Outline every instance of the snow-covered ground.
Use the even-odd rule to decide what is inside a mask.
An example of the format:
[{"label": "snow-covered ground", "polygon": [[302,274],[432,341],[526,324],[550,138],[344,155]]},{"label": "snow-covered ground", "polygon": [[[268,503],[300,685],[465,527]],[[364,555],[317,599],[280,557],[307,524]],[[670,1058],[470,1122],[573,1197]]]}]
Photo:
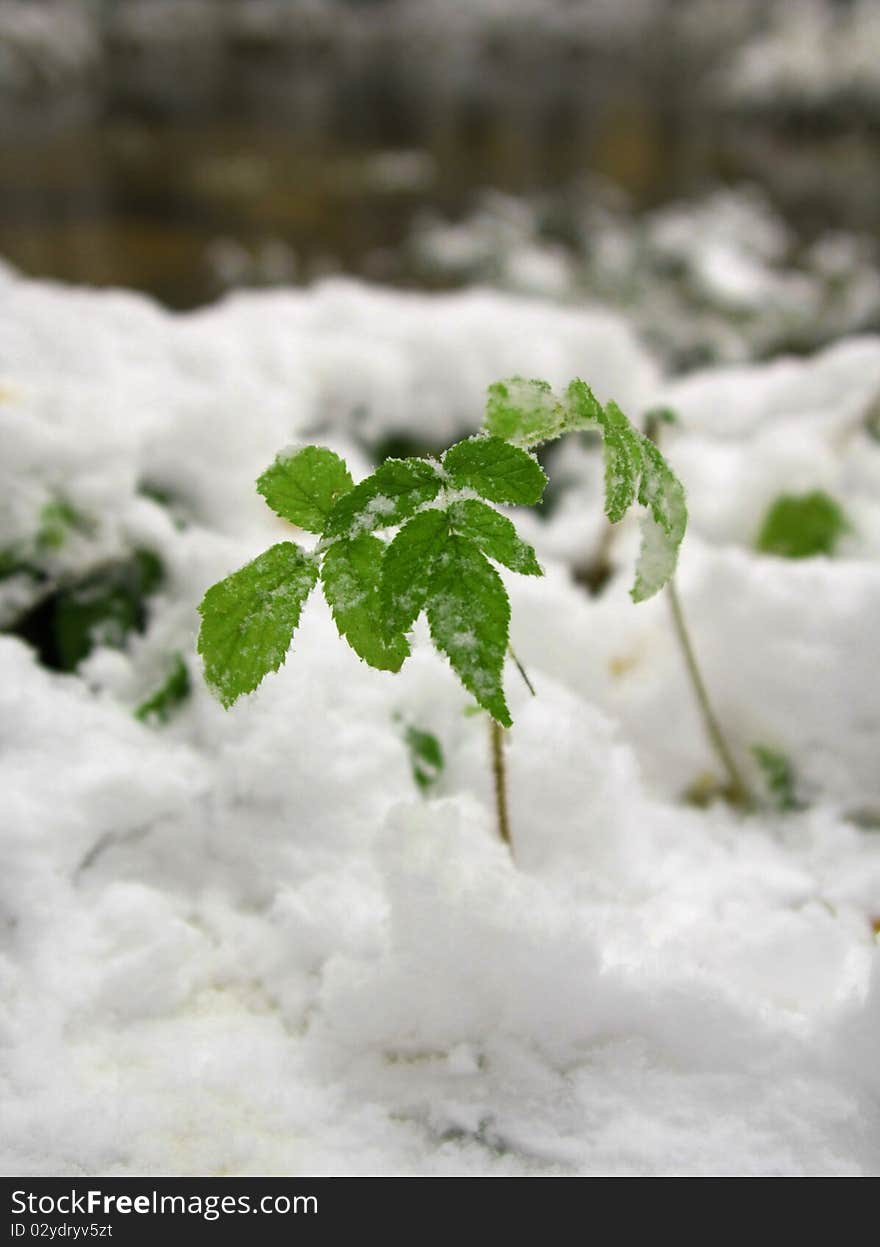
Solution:
[{"label": "snow-covered ground", "polygon": [[[708,372],[671,383],[619,317],[484,291],[429,297],[330,282],[307,291],[240,295],[193,315],[173,316],[132,294],[64,289],[0,274],[0,545],[40,561],[41,580],[15,573],[0,582],[0,605],[10,620],[50,584],[148,548],[162,560],[167,578],[123,650],[99,645],[73,675],[44,668],[17,636],[0,637],[0,841],[0,1010],[2,1171],[23,1173],[551,1174],[880,1173],[880,957],[873,928],[880,915],[880,668],[880,442],[871,435],[880,385],[880,338],[849,339],[813,359]],[[548,463],[566,486],[548,518],[521,517],[548,571],[543,581],[509,575],[515,647],[538,689],[534,700],[511,672],[509,761],[515,861],[494,834],[485,721],[469,715],[451,670],[422,643],[398,676],[368,670],[339,638],[319,597],[310,601],[285,668],[228,713],[206,693],[194,652],[197,604],[205,588],[285,533],[252,486],[279,448],[297,439],[329,443],[365,473],[369,447],[394,433],[439,445],[479,423],[485,384],[512,373],[587,381],[634,416],[661,400],[680,412],[665,447],[689,490],[692,518],[681,561],[680,592],[720,715],[745,768],[756,742],[790,757],[804,809],[744,816],[720,802],[698,809],[681,793],[713,769],[662,598],[636,608],[627,597],[635,530],[624,526],[610,552],[619,569],[602,595],[591,599],[570,575],[603,538],[596,452],[571,440]],[[836,497],[850,524],[835,557],[789,561],[753,551],[762,518],[776,495],[817,489]],[[147,726],[132,716],[178,652],[192,675],[192,693],[169,723]],[[447,767],[428,799],[414,785],[402,736],[408,722],[440,738]],[[34,536],[59,503],[81,518],[59,541]]]},{"label": "snow-covered ground", "polygon": [[877,244],[870,235],[828,231],[806,247],[756,186],[724,188],[639,215],[618,188],[593,178],[571,188],[567,194],[524,199],[485,191],[471,215],[455,223],[428,214],[417,219],[398,259],[406,273],[433,282],[479,282],[570,303],[597,297],[629,316],[644,340],[675,370],[693,369],[695,363],[737,362],[771,356],[786,348],[806,351],[880,323],[880,279]]}]

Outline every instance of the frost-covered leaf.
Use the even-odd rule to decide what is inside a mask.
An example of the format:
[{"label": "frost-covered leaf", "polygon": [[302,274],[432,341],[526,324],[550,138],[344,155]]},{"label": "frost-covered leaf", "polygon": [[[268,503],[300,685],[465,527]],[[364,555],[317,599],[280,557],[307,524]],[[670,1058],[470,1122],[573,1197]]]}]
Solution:
[{"label": "frost-covered leaf", "polygon": [[175,653],[171,670],[167,677],[160,687],[134,711],[134,717],[143,723],[166,724],[189,696],[191,689],[189,673],[181,655]]},{"label": "frost-covered leaf", "polygon": [[254,690],[269,672],[277,670],[284,661],[305,602],[317,579],[318,567],[315,559],[290,542],[282,542],[273,546],[244,567],[207,590],[199,608],[202,619],[197,651],[203,656],[206,680],[227,709],[240,696]]},{"label": "frost-covered leaf", "polygon": [[612,524],[619,522],[635,500],[642,466],[641,435],[613,400],[603,409],[588,386],[580,380],[574,380],[566,390],[566,405],[571,417],[569,428],[584,429],[598,426],[602,432],[605,468],[605,512]]},{"label": "frost-covered leaf", "polygon": [[446,511],[430,507],[413,518],[402,528],[387,548],[383,564],[381,589],[383,618],[389,635],[405,633],[412,625],[425,606],[431,584],[435,561],[449,540],[449,518]]},{"label": "frost-covered leaf", "polygon": [[543,575],[533,548],[519,537],[512,521],[483,502],[470,499],[452,503],[448,513],[453,529],[460,534],[474,541],[486,555],[516,572],[528,575]]},{"label": "frost-covered leaf", "polygon": [[512,726],[502,684],[502,672],[508,645],[510,610],[508,598],[499,575],[473,543],[460,536],[452,535],[435,563],[427,609],[432,638],[437,647],[446,654],[463,685],[502,727]]},{"label": "frost-covered leaf", "polygon": [[562,432],[584,431],[602,426],[604,421],[604,409],[589,386],[580,379],[574,379],[566,389],[563,404],[565,416]]},{"label": "frost-covered leaf", "polygon": [[548,383],[542,380],[513,377],[489,386],[483,427],[488,433],[520,447],[526,448],[557,437],[565,425],[565,413]]},{"label": "frost-covered leaf", "polygon": [[684,489],[659,450],[649,439],[642,437],[640,441],[643,466],[638,498],[641,505],[647,508],[647,514],[643,517],[641,547],[636,567],[636,579],[630,594],[635,602],[641,602],[654,595],[671,579],[675,571],[679,549],[687,526],[687,510]]},{"label": "frost-covered leaf", "polygon": [[423,731],[413,726],[409,726],[406,731],[405,738],[410,757],[410,763],[414,780],[422,792],[427,792],[439,779],[444,769],[445,761],[442,748],[436,736],[431,733]]},{"label": "frost-covered leaf", "polygon": [[371,666],[382,670],[398,671],[409,653],[409,644],[402,634],[386,636],[382,618],[380,588],[384,544],[379,538],[365,534],[352,541],[338,540],[325,553],[321,573],[322,586],[339,632],[359,656]]},{"label": "frost-covered leaf", "polygon": [[526,451],[496,436],[476,436],[457,443],[444,454],[443,464],[454,487],[473,489],[492,502],[530,505],[539,502],[547,483],[547,478],[536,459]]},{"label": "frost-covered leaf", "polygon": [[756,544],[758,551],[788,558],[806,558],[821,555],[832,555],[840,538],[850,527],[842,508],[832,497],[823,491],[815,491],[802,495],[782,495],[775,500],[764,519]]},{"label": "frost-covered leaf", "polygon": [[334,452],[322,446],[306,446],[294,452],[280,454],[271,467],[258,478],[257,488],[272,509],[281,517],[308,531],[318,533],[322,532],[337,499],[353,489],[353,482],[344,461]]},{"label": "frost-covered leaf", "polygon": [[352,539],[365,533],[400,524],[411,516],[421,507],[435,498],[441,489],[443,481],[436,467],[430,461],[419,459],[401,460],[389,459],[379,466],[375,472],[338,500],[329,516],[323,531],[326,538],[345,537]]}]

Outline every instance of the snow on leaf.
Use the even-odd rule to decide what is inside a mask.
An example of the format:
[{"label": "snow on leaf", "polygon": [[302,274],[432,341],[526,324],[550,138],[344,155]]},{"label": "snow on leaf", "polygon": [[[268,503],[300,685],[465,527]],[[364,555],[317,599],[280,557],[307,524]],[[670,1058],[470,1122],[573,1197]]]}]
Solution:
[{"label": "snow on leaf", "polygon": [[352,539],[365,533],[400,524],[437,496],[443,484],[442,478],[435,466],[427,460],[413,458],[405,460],[388,459],[371,475],[338,500],[327,520],[323,533],[326,538],[346,537]]},{"label": "snow on leaf", "polygon": [[278,456],[272,466],[258,478],[257,488],[272,509],[281,517],[310,532],[321,533],[336,500],[353,489],[353,482],[344,461],[330,449],[318,446],[306,446],[291,454]]},{"label": "snow on leaf", "polygon": [[548,480],[536,459],[526,451],[496,436],[476,436],[457,443],[444,454],[443,464],[454,487],[471,488],[492,502],[530,505],[540,501]]},{"label": "snow on leaf", "polygon": [[458,535],[452,535],[435,563],[427,609],[432,638],[438,649],[446,654],[463,685],[501,726],[510,727],[512,722],[503,691],[502,674],[508,643],[510,608],[506,592],[498,574],[485,557],[472,542]]},{"label": "snow on leaf", "polygon": [[[603,407],[585,382],[577,378],[568,385],[561,403],[556,403],[548,384],[540,381],[523,382],[518,379],[491,387],[484,427],[521,445],[577,431],[597,429],[602,435],[605,466],[605,513],[612,524],[621,521],[637,498],[647,511],[642,523],[642,542],[632,595],[636,602],[647,599],[663,587],[675,572],[679,547],[686,527],[687,517],[684,490],[654,442],[639,432],[613,400]],[[664,410],[653,412],[654,421],[668,421],[671,414]],[[543,420],[533,413],[539,407],[544,413]]]},{"label": "snow on leaf", "polygon": [[571,430],[599,427],[602,433],[605,467],[605,512],[612,523],[619,523],[635,499],[642,465],[641,436],[613,400],[602,409],[589,387],[582,381],[574,380],[566,390],[566,404],[571,416],[569,426]]},{"label": "snow on leaf", "polygon": [[323,589],[339,632],[359,656],[371,666],[383,670],[398,671],[409,654],[409,644],[401,632],[385,637],[381,611],[380,584],[384,544],[379,538],[365,534],[351,541],[341,540],[334,543],[325,554],[321,571]]},{"label": "snow on leaf", "polygon": [[447,543],[449,536],[449,517],[444,510],[429,508],[415,516],[402,528],[386,550],[382,572],[382,616],[389,635],[405,633],[412,625],[425,606],[430,588],[435,562]]},{"label": "snow on leaf", "polygon": [[489,433],[522,448],[526,448],[557,437],[565,424],[565,413],[547,381],[514,377],[489,385],[483,428]]},{"label": "snow on leaf", "polygon": [[449,515],[452,526],[456,532],[472,540],[486,555],[516,572],[528,575],[542,575],[543,571],[538,562],[533,548],[519,537],[512,521],[483,502],[471,499],[455,502],[449,507]]},{"label": "snow on leaf", "polygon": [[642,542],[637,562],[635,583],[630,592],[634,602],[641,602],[654,595],[671,579],[675,571],[679,549],[687,526],[687,511],[684,488],[669,466],[658,448],[649,439],[640,436],[640,447],[642,455],[642,473],[638,497],[640,504],[648,510],[642,521]]},{"label": "snow on leaf", "polygon": [[202,621],[197,648],[204,660],[205,678],[225,707],[231,706],[241,695],[253,691],[269,672],[277,670],[284,661],[305,602],[317,579],[318,563],[292,542],[283,542],[275,545],[245,566],[210,588],[199,606]]}]

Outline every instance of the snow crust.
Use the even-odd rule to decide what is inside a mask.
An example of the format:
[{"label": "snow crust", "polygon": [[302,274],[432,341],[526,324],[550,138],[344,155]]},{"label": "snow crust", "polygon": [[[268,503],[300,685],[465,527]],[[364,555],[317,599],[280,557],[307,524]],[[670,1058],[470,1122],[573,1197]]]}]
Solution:
[{"label": "snow crust", "polygon": [[[309,292],[243,295],[191,316],[170,316],[136,295],[72,290],[8,278],[0,282],[0,417],[3,532],[24,535],[43,502],[58,493],[101,519],[93,539],[103,556],[140,541],[159,552],[170,574],[145,631],[124,652],[98,648],[74,677],[43,670],[20,640],[0,637],[0,767],[4,809],[0,882],[0,1169],[14,1173],[557,1174],[859,1174],[880,1172],[880,960],[871,924],[880,916],[880,838],[852,816],[880,805],[877,621],[880,616],[880,447],[862,428],[880,386],[880,339],[852,339],[811,360],[715,371],[670,384],[617,317],[483,292],[427,298],[332,282]],[[526,514],[519,525],[548,570],[545,580],[508,574],[514,645],[539,693],[533,700],[511,669],[506,685],[515,724],[508,745],[515,863],[494,834],[485,721],[465,715],[461,688],[418,630],[414,656],[395,677],[358,663],[317,595],[309,602],[285,667],[228,713],[204,689],[194,652],[198,602],[207,586],[289,532],[252,487],[281,446],[311,440],[332,445],[361,476],[369,440],[402,430],[443,442],[478,425],[486,383],[512,373],[543,376],[559,387],[577,374],[632,415],[661,400],[681,413],[666,449],[688,488],[693,521],[682,551],[680,589],[709,683],[744,766],[755,741],[789,754],[809,802],[802,812],[743,817],[719,802],[701,810],[681,802],[682,789],[713,768],[661,599],[635,607],[626,594],[639,526],[626,524],[616,538],[614,581],[594,600],[572,580],[568,566],[600,537],[600,474],[591,451],[571,438],[550,468],[571,484],[546,522]],[[832,491],[853,521],[838,558],[794,563],[754,554],[751,543],[765,505],[782,488]],[[131,717],[163,656],[179,649],[193,677],[193,694],[172,724],[151,730]],[[424,800],[410,779],[403,725],[434,732],[447,761],[434,797]],[[175,498],[172,511],[137,491],[147,481]]]}]

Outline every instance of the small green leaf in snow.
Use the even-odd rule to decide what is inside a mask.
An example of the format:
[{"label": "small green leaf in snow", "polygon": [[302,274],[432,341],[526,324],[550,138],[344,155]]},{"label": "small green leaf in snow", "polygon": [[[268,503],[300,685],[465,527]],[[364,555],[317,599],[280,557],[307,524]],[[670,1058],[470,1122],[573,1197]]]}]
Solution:
[{"label": "small green leaf in snow", "polygon": [[502,672],[507,651],[510,613],[509,601],[499,575],[473,543],[459,536],[451,536],[436,562],[427,609],[428,619],[432,637],[437,647],[446,654],[461,682],[483,708],[502,726],[509,727],[512,722],[503,691]]},{"label": "small green leaf in snow", "polygon": [[383,627],[380,592],[380,577],[385,546],[379,538],[365,533],[352,541],[340,540],[331,545],[324,556],[321,572],[322,586],[339,632],[362,659],[375,668],[393,671],[398,671],[409,653],[409,644],[402,634],[386,636]]},{"label": "small green leaf in snow", "polygon": [[273,546],[244,567],[210,588],[199,606],[202,621],[197,648],[204,661],[205,679],[227,709],[243,694],[253,691],[269,672],[277,670],[284,661],[305,602],[317,579],[318,565],[314,557],[307,555],[294,543],[282,542]]},{"label": "small green leaf in snow", "polygon": [[269,505],[279,516],[308,531],[316,533],[322,532],[337,499],[353,489],[353,482],[344,461],[334,452],[322,446],[306,446],[291,453],[279,455],[271,467],[258,478],[257,488]]},{"label": "small green leaf in snow", "polygon": [[532,547],[520,538],[512,521],[484,503],[477,500],[468,499],[452,503],[448,513],[452,527],[459,534],[470,539],[489,557],[520,574],[541,576],[543,572]]},{"label": "small green leaf in snow", "polygon": [[389,459],[379,466],[374,473],[356,486],[336,503],[323,530],[325,538],[347,537],[352,538],[381,529],[399,525],[411,516],[421,507],[435,498],[440,491],[443,481],[436,467],[431,462],[421,459],[399,460]]},{"label": "small green leaf in snow", "polygon": [[476,436],[457,443],[444,454],[443,463],[453,486],[459,488],[471,488],[491,502],[529,505],[539,502],[547,483],[547,477],[535,458],[526,451],[495,436]]}]

